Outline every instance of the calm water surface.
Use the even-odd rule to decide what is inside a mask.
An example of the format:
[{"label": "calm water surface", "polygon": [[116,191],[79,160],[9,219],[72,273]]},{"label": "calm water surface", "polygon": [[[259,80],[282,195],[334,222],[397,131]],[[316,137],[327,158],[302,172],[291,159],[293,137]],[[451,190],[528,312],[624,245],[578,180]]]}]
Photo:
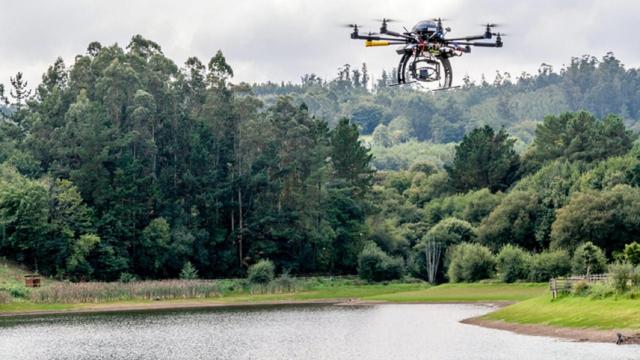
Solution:
[{"label": "calm water surface", "polygon": [[617,346],[613,344],[576,343],[549,338],[518,335],[507,332],[460,324],[459,320],[489,312],[491,308],[480,305],[377,305],[373,306],[301,306],[234,308],[206,310],[42,317],[16,320],[0,320],[0,359],[286,359],[485,359],[489,360],[564,359],[594,360],[613,359],[640,359],[640,346]]}]

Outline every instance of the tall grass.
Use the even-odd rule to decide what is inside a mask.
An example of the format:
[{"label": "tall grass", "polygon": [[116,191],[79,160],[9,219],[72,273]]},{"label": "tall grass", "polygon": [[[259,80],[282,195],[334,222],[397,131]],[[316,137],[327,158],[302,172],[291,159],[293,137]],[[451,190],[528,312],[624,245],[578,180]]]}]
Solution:
[{"label": "tall grass", "polygon": [[31,300],[36,303],[84,303],[118,301],[142,299],[147,300],[161,300],[191,298],[206,298],[217,297],[222,295],[217,282],[209,280],[163,280],[159,281],[142,281],[125,283],[113,282],[59,283],[36,289],[31,292]]},{"label": "tall grass", "polygon": [[0,291],[0,304],[7,304],[11,302],[12,298],[9,293],[8,293],[5,291]]},{"label": "tall grass", "polygon": [[291,293],[308,290],[317,290],[326,288],[341,287],[348,285],[360,285],[362,281],[354,277],[292,277],[286,273],[265,284],[253,284],[244,279],[192,280],[170,280],[148,281],[114,282],[91,282],[79,283],[63,282],[55,283],[39,288],[30,289],[27,296],[34,303],[86,303],[111,302],[133,300],[160,300],[206,298],[213,298],[231,295],[252,294],[280,294]]}]

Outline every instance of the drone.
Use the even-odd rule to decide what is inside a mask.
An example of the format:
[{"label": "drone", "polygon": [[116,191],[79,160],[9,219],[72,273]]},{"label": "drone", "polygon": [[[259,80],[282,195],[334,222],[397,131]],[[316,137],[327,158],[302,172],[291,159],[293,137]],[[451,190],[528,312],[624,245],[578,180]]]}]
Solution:
[{"label": "drone", "polygon": [[[403,33],[393,31],[388,29],[388,24],[396,20],[382,18],[380,32],[363,35],[359,33],[359,25],[353,24],[346,25],[352,29],[351,39],[365,40],[365,47],[373,47],[395,45],[403,45],[396,51],[401,57],[397,70],[397,84],[392,85],[418,84],[424,87],[437,87],[432,90],[443,90],[452,88],[452,70],[450,58],[471,52],[471,46],[499,48],[503,46],[502,38],[503,34],[493,32],[493,28],[498,27],[498,24],[489,23],[482,25],[486,30],[482,35],[467,36],[455,38],[445,38],[446,34],[450,32],[451,28],[443,26],[443,19],[437,18],[420,21],[409,31],[405,28]],[[486,42],[491,39],[495,39],[495,42]]]}]

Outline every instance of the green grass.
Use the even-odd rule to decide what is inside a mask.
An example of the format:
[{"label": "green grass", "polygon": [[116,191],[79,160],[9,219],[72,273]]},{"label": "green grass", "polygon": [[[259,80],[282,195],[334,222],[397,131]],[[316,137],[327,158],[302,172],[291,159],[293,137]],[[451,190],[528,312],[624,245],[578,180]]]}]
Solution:
[{"label": "green grass", "polygon": [[364,298],[368,300],[381,300],[393,302],[474,302],[497,301],[519,301],[532,298],[544,294],[547,288],[546,284],[531,283],[515,284],[493,283],[474,283],[472,284],[445,284],[434,287],[413,291],[374,295]]},{"label": "green grass", "polygon": [[526,324],[538,324],[562,327],[603,329],[603,330],[616,329],[629,329],[640,330],[640,299],[617,299],[613,298],[601,299],[591,299],[587,297],[578,297],[568,296],[553,300],[547,295],[528,300],[504,308],[483,317],[487,319]]}]

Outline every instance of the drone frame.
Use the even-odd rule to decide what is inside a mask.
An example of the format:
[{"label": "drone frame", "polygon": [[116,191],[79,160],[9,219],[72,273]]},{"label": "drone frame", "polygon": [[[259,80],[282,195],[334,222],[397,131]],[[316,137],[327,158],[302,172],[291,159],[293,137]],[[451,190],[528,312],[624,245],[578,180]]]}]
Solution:
[{"label": "drone frame", "polygon": [[[497,24],[486,24],[485,34],[459,37],[447,39],[445,35],[452,29],[443,27],[441,18],[431,19],[437,24],[434,32],[429,38],[424,39],[416,32],[407,31],[400,33],[388,29],[387,24],[392,20],[384,18],[382,23],[379,34],[369,33],[365,35],[359,34],[359,25],[349,25],[353,30],[350,36],[353,39],[365,40],[365,47],[371,47],[397,45],[408,45],[396,52],[402,56],[398,70],[398,85],[408,84],[405,74],[406,65],[411,57],[417,49],[421,53],[429,49],[434,49],[437,53],[436,58],[444,64],[446,74],[449,84],[436,90],[451,88],[451,67],[448,58],[455,56],[460,56],[464,53],[471,53],[471,46],[484,47],[492,47],[499,48],[503,46],[501,33],[493,33],[492,29]],[[479,40],[489,40],[495,38],[495,42],[479,42]],[[416,79],[416,82],[434,81]],[[440,80],[440,70],[438,69],[438,76],[436,80]]]}]

